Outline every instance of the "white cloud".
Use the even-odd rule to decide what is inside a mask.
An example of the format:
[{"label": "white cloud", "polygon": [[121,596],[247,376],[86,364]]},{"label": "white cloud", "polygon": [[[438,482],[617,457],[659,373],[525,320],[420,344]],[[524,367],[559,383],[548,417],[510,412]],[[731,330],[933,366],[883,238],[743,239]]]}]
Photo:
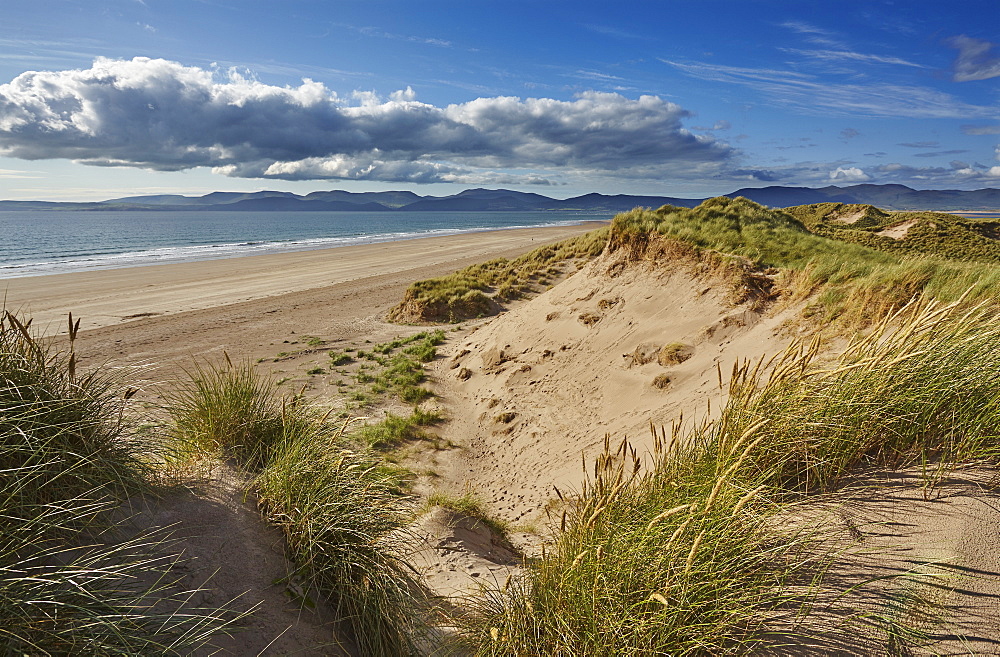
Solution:
[{"label": "white cloud", "polygon": [[864,182],[872,180],[870,176],[864,173],[864,171],[857,167],[837,167],[837,169],[829,172],[829,180],[832,182]]},{"label": "white cloud", "polygon": [[789,48],[782,48],[783,51],[822,61],[844,61],[881,64],[889,64],[920,68],[929,68],[926,66],[896,57],[855,52],[850,50],[808,50]]},{"label": "white cloud", "polygon": [[989,167],[981,164],[971,164],[957,160],[950,163],[950,167],[917,167],[896,163],[891,163],[877,166],[873,170],[880,182],[892,182],[913,183],[921,185],[956,186],[966,188],[977,183],[984,185],[995,185],[1000,176],[1000,166]]},{"label": "white cloud", "polygon": [[994,118],[997,114],[996,108],[965,103],[948,94],[924,87],[880,83],[870,85],[837,83],[804,73],[784,70],[737,67],[699,62],[682,62],[660,59],[665,63],[692,77],[705,80],[734,84],[752,88],[767,97],[768,101],[789,105],[806,114],[906,118],[967,118],[981,117]]},{"label": "white cloud", "polygon": [[7,169],[0,169],[0,179],[41,179],[45,177],[36,172]]},{"label": "white cloud", "polygon": [[205,166],[230,176],[297,179],[316,178],[426,182],[461,181],[490,177],[546,181],[537,172],[608,172],[625,177],[695,176],[713,173],[736,155],[730,147],[708,136],[691,134],[682,124],[689,111],[653,95],[631,99],[616,93],[585,92],[569,102],[547,98],[487,97],[443,107],[418,102],[411,87],[383,99],[372,92],[355,92],[346,98],[307,78],[298,86],[266,86],[244,71],[196,68],[161,59],[114,60],[98,58],[90,69],[24,73],[0,88],[0,154],[23,159],[65,158],[97,166],[128,166],[162,170],[180,170]]},{"label": "white cloud", "polygon": [[964,125],[960,127],[963,134],[970,135],[983,135],[1000,134],[1000,125]]},{"label": "white cloud", "polygon": [[789,20],[781,23],[781,26],[794,32],[802,35],[809,41],[818,45],[840,48],[846,47],[839,40],[836,34],[803,21]]},{"label": "white cloud", "polygon": [[991,56],[990,52],[995,44],[985,41],[961,35],[950,39],[950,45],[959,50],[954,66],[953,79],[958,82],[982,80],[1000,76],[1000,58]]}]

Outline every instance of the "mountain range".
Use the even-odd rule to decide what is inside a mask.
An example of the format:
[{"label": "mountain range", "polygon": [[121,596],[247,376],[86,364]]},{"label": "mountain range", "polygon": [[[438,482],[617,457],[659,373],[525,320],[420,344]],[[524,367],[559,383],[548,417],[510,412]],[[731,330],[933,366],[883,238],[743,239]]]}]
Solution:
[{"label": "mountain range", "polygon": [[[470,189],[453,195],[440,197],[419,195],[409,191],[353,192],[338,190],[312,192],[306,195],[275,191],[243,192],[214,192],[198,197],[175,195],[134,196],[96,202],[0,201],[0,210],[104,210],[215,211],[432,211],[436,212],[451,211],[476,212],[511,211],[621,212],[640,206],[656,208],[666,204],[693,208],[704,200],[660,196],[612,195],[593,193],[566,199],[554,199],[540,194],[506,190]],[[725,195],[731,197],[743,196],[760,204],[776,208],[827,202],[869,204],[888,210],[1000,210],[1000,189],[990,188],[975,190],[917,190],[898,184],[860,184],[846,187],[832,186],[817,188],[773,186],[758,188],[744,188]]]}]

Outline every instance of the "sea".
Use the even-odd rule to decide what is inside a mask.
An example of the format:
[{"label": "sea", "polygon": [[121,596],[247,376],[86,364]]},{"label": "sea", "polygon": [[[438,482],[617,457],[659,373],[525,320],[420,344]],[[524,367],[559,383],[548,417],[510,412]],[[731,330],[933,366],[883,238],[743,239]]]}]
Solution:
[{"label": "sea", "polygon": [[0,211],[0,279],[237,257],[259,254],[290,252],[514,228],[573,225],[589,221],[610,219],[613,213],[579,214],[544,212],[258,212],[191,211]]}]

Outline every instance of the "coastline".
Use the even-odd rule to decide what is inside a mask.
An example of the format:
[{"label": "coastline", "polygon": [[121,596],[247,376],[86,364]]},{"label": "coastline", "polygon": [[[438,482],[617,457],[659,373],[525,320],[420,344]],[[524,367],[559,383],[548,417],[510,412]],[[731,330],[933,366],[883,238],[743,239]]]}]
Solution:
[{"label": "coastline", "polygon": [[[241,303],[347,283],[374,276],[413,273],[410,282],[497,257],[515,257],[538,246],[588,232],[606,222],[588,222],[564,226],[496,230],[311,250],[81,272],[62,273],[0,280],[5,308],[32,316],[36,325],[50,335],[64,332],[67,312],[81,319],[82,330],[118,325],[131,320],[162,316]],[[428,267],[441,272],[433,274],[419,273]]]},{"label": "coastline", "polygon": [[137,384],[142,388],[182,376],[197,360],[221,360],[224,352],[235,359],[261,363],[262,371],[286,378],[292,365],[275,359],[279,353],[301,348],[284,344],[295,343],[303,336],[320,336],[332,345],[350,340],[382,342],[418,329],[385,323],[384,317],[410,284],[499,257],[514,258],[537,247],[588,232],[604,223],[494,231],[289,253],[12,279],[0,282],[7,309],[23,311],[33,319],[33,327],[47,336],[58,336],[57,344],[64,346],[68,311],[82,322],[75,350],[83,367],[107,363],[117,368],[139,368]]}]

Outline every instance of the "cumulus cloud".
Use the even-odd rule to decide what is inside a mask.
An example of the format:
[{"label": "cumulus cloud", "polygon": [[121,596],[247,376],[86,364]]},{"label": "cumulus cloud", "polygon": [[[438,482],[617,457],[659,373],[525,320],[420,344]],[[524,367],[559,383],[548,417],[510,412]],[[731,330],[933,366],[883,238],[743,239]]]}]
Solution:
[{"label": "cumulus cloud", "polygon": [[573,172],[613,173],[625,177],[704,175],[722,167],[736,155],[732,148],[710,136],[693,134],[681,125],[690,113],[676,104],[646,94],[634,100],[616,93],[586,92],[569,101],[541,98],[491,97],[440,107],[417,101],[412,89],[397,91],[385,100],[368,91],[342,96],[307,78],[298,86],[269,86],[235,70],[203,69],[161,59],[99,60],[85,71],[27,72],[0,87],[0,154],[23,159],[65,158],[97,166],[129,166],[171,171],[205,166],[229,176],[292,179],[343,179],[424,182],[495,182],[502,180],[538,184],[552,182],[546,175]]},{"label": "cumulus cloud", "polygon": [[829,180],[832,182],[864,182],[872,179],[869,175],[865,174],[863,170],[857,167],[837,167],[837,169],[829,172]]},{"label": "cumulus cloud", "polygon": [[729,130],[732,126],[730,122],[726,120],[718,120],[711,126],[695,126],[691,129],[707,131],[712,131]]},{"label": "cumulus cloud", "polygon": [[763,169],[735,169],[727,172],[728,177],[738,180],[743,179],[759,181],[772,182],[780,181],[786,177],[780,173],[773,170]]},{"label": "cumulus cloud", "polygon": [[1000,58],[990,55],[995,44],[987,41],[961,35],[950,39],[950,45],[959,51],[954,66],[953,79],[958,82],[982,80],[1000,76]]}]

